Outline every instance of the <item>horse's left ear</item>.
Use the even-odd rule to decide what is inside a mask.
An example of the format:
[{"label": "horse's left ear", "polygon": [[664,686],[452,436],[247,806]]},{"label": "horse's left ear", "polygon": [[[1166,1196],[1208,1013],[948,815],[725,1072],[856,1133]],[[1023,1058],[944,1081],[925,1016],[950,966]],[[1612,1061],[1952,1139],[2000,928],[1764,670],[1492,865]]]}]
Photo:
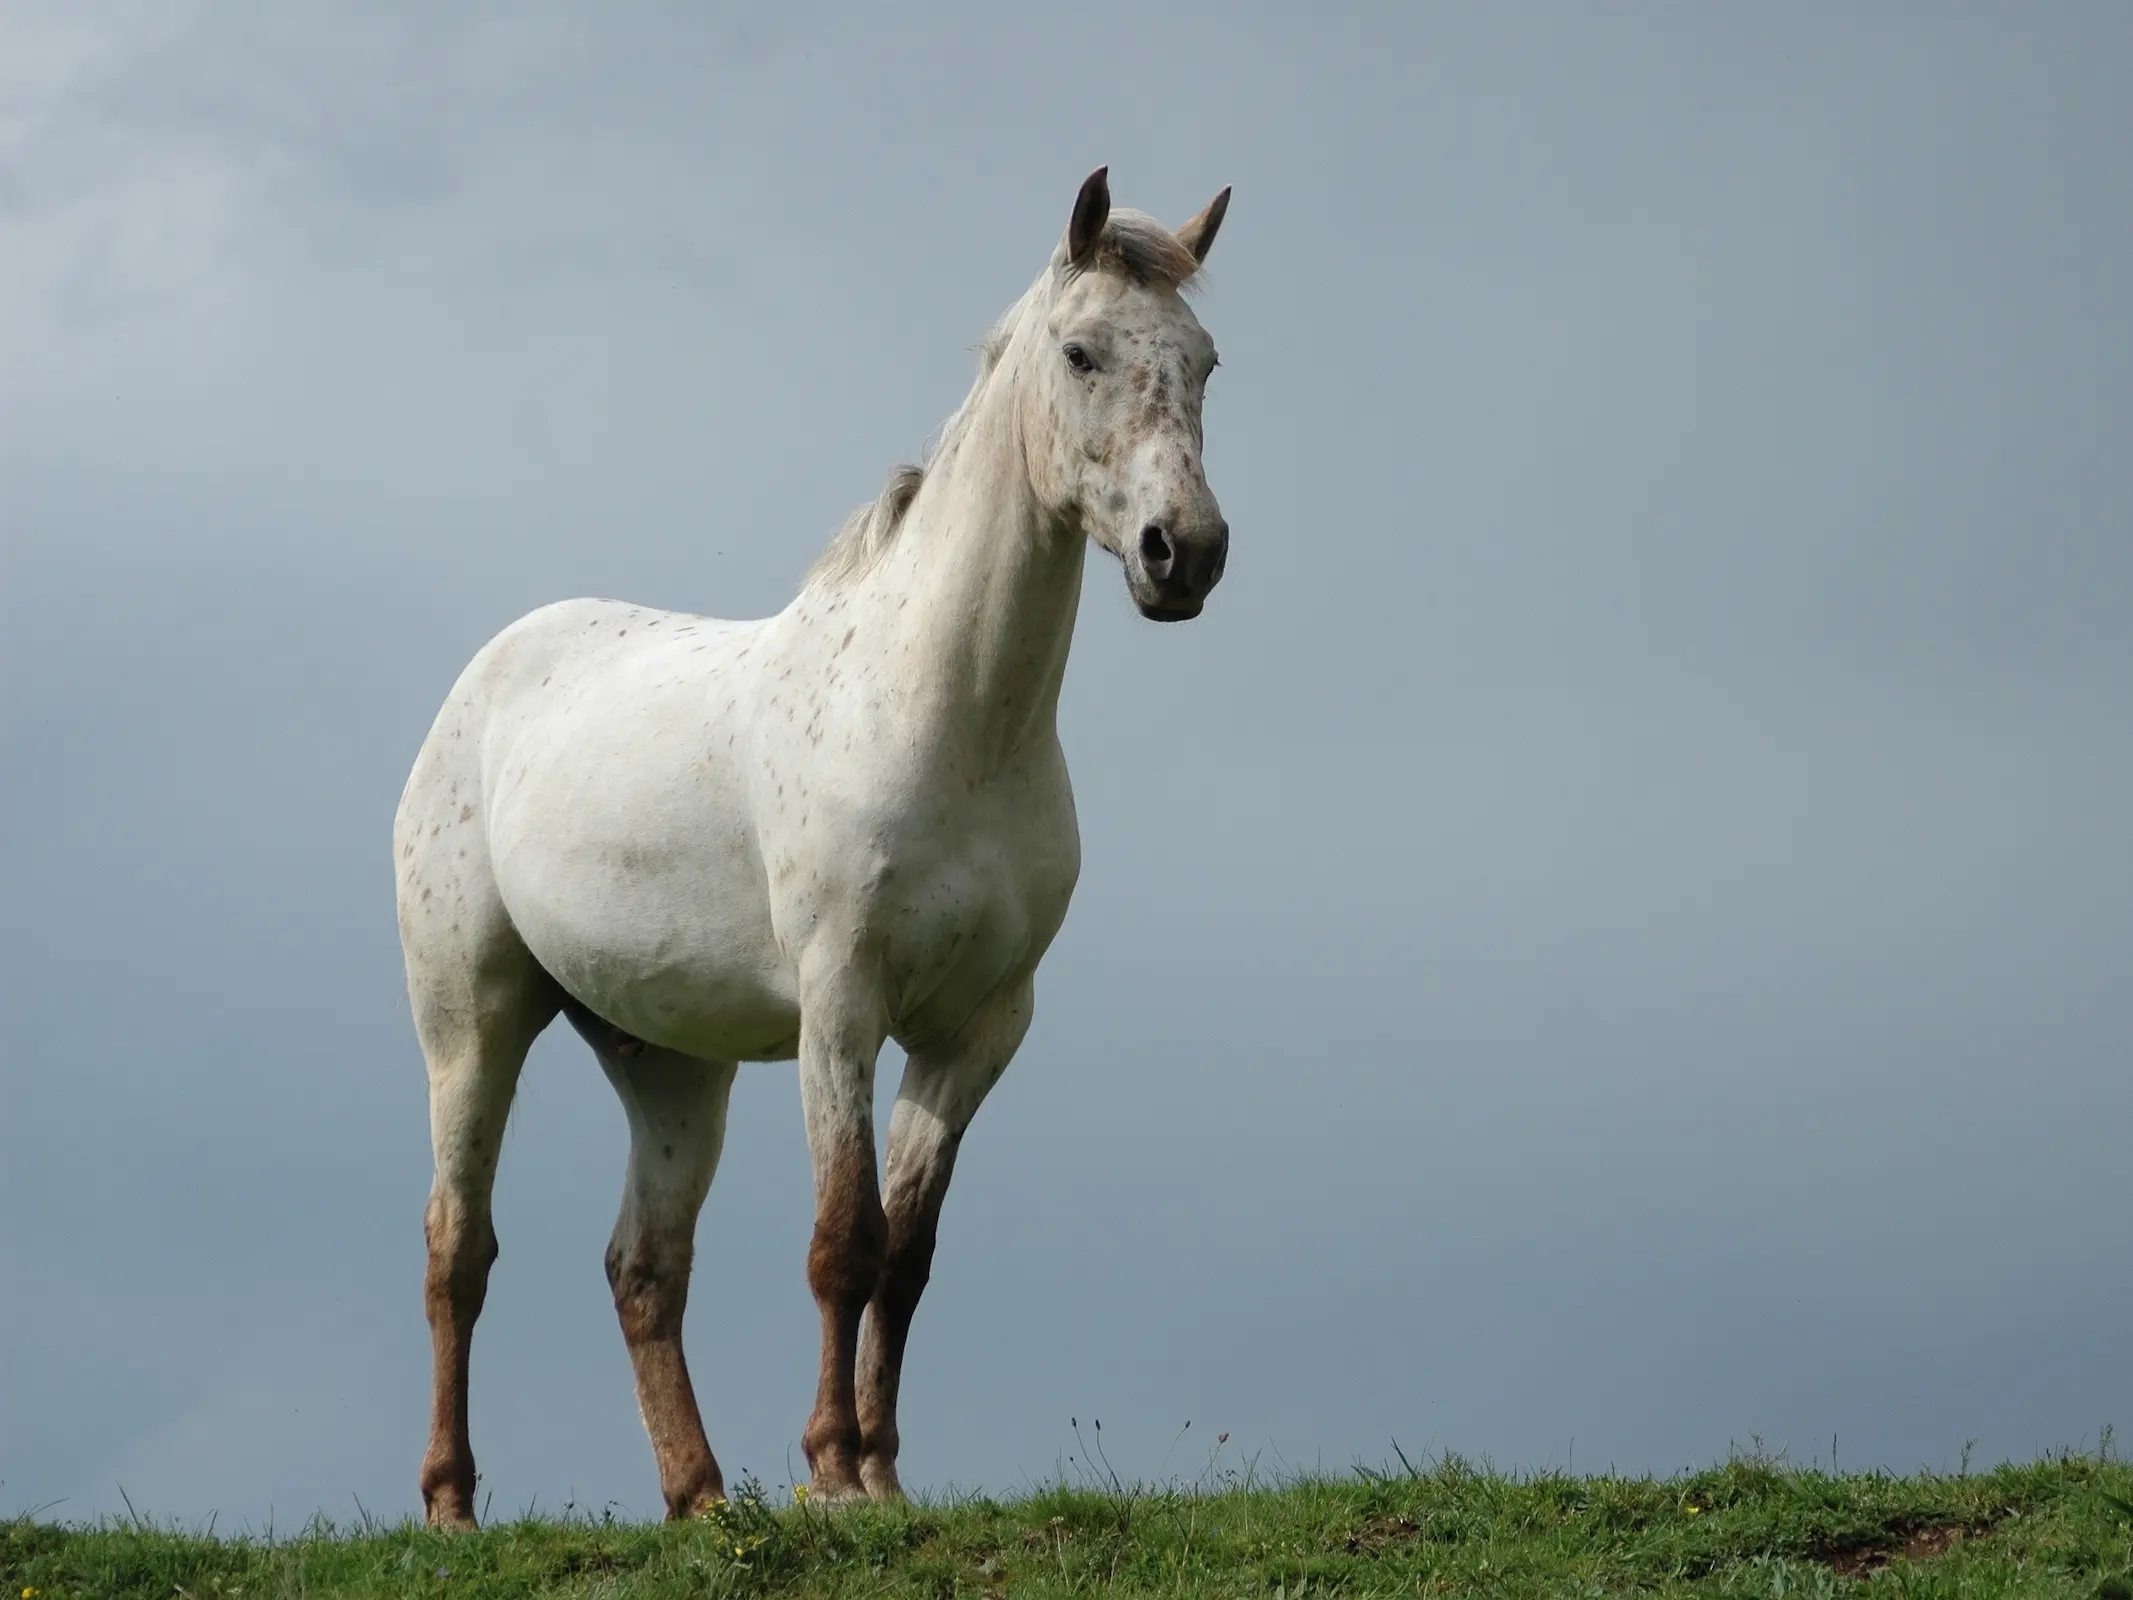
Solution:
[{"label": "horse's left ear", "polygon": [[1231,186],[1225,186],[1202,212],[1178,228],[1176,235],[1198,261],[1204,263],[1224,218],[1232,193]]}]

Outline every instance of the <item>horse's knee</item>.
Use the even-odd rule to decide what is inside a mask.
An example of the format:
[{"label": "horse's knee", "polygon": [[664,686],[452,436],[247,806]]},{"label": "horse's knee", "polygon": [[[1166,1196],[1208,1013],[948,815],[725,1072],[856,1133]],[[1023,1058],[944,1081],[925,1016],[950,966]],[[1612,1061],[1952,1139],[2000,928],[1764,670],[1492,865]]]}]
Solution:
[{"label": "horse's knee", "polygon": [[693,1253],[687,1242],[674,1242],[639,1236],[629,1240],[618,1239],[610,1245],[605,1258],[606,1273],[625,1340],[632,1345],[679,1336],[685,1310]]},{"label": "horse's knee", "polygon": [[428,1252],[425,1291],[426,1306],[433,1321],[444,1315],[467,1319],[478,1314],[485,1295],[487,1277],[500,1251],[493,1225],[488,1216],[471,1216],[443,1195],[432,1195],[425,1212],[425,1236]]},{"label": "horse's knee", "polygon": [[821,1208],[811,1243],[807,1266],[808,1284],[819,1302],[860,1306],[873,1297],[880,1282],[888,1252],[889,1225],[877,1196],[861,1194]]}]

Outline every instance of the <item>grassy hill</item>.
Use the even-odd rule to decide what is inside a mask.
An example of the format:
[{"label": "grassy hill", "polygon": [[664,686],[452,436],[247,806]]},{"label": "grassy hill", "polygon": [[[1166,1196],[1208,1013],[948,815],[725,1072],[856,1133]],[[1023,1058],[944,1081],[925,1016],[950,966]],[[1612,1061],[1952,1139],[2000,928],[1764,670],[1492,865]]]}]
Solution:
[{"label": "grassy hill", "polygon": [[292,1538],[229,1538],[130,1524],[0,1523],[0,1600],[87,1596],[198,1600],[295,1596],[436,1597],[577,1596],[640,1600],[673,1596],[1034,1597],[1075,1595],[1300,1596],[1902,1596],[2133,1600],[2133,1466],[2073,1454],[1956,1477],[1822,1473],[1755,1458],[1674,1479],[1493,1475],[1450,1457],[1428,1469],[1204,1489],[1060,1488],[1021,1499],[828,1512],[804,1504],[774,1508],[745,1487],[719,1515],[674,1528],[588,1520],[522,1520],[457,1538],[402,1525],[336,1528],[322,1519]]}]

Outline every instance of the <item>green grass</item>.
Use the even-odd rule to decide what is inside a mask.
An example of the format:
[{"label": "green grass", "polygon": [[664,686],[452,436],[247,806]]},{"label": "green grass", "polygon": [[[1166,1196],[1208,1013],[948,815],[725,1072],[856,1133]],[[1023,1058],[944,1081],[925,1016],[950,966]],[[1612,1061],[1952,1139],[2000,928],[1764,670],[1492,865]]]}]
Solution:
[{"label": "green grass", "polygon": [[710,1595],[921,1597],[1078,1595],[1301,1596],[1881,1596],[2133,1600],[2133,1466],[2069,1453],[1979,1474],[1895,1476],[1798,1469],[1759,1456],[1674,1479],[1491,1474],[1449,1457],[1428,1470],[1150,1490],[1061,1487],[1019,1499],[835,1511],[770,1505],[746,1489],[716,1517],[675,1528],[593,1520],[518,1520],[469,1536],[434,1535],[408,1525],[337,1528],[321,1519],[292,1538],[219,1537],[124,1522],[79,1527],[22,1520],[0,1524],[0,1600],[86,1596],[195,1600],[292,1595],[406,1597],[609,1596],[624,1600]]}]

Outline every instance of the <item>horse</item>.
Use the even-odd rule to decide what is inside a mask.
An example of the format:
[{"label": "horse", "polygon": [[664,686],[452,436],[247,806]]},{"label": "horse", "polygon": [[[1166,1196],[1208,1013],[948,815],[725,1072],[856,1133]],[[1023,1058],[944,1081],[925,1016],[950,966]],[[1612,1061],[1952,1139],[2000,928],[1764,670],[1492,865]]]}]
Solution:
[{"label": "horse", "polygon": [[[458,678],[416,758],[394,821],[397,909],[411,1011],[426,1065],[435,1175],[424,1213],[433,1376],[429,1441],[418,1479],[429,1526],[473,1528],[476,1471],[467,1422],[471,1338],[498,1248],[490,1204],[505,1123],[528,1048],[559,1014],[587,1041],[622,1103],[630,1139],[623,1198],[604,1263],[670,1519],[696,1515],[725,1496],[684,1357],[682,1333],[698,1215],[716,1171],[738,1062],[797,1060],[816,1205],[805,1276],[821,1317],[820,1379],[802,1439],[814,1501],[897,1500],[898,1381],[961,1137],[1031,1027],[1034,972],[1062,923],[1080,869],[1079,829],[1055,716],[1083,585],[1085,542],[1117,559],[1138,612],[1162,622],[1194,618],[1223,573],[1230,533],[1203,471],[1203,397],[1217,352],[1186,300],[1222,224],[1230,189],[1174,232],[1143,212],[1112,208],[1106,168],[1084,181],[1050,262],[983,340],[976,381],[918,466],[903,466],[840,529],[783,612],[747,623],[585,598],[534,610],[488,641]],[[873,1129],[876,1055],[890,1037],[907,1052],[881,1174]]]}]

